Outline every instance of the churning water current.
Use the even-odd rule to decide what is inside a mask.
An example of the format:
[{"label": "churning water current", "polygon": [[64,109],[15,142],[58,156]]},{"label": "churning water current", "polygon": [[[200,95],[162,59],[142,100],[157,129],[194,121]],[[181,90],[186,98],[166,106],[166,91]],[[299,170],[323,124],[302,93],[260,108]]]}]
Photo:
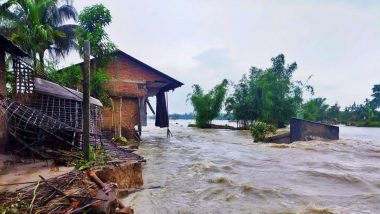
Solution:
[{"label": "churning water current", "polygon": [[216,130],[203,130],[187,127],[188,121],[171,121],[170,129],[173,134],[172,138],[166,139],[166,129],[153,128],[151,121],[143,133],[143,141],[138,152],[148,160],[143,166],[144,187],[160,185],[161,189],[144,190],[130,195],[124,200],[133,207],[136,214],[145,213],[327,213],[380,213],[380,128],[370,128],[340,127],[340,134],[341,140],[326,142],[317,141],[297,142],[287,145],[254,143],[248,131]]}]

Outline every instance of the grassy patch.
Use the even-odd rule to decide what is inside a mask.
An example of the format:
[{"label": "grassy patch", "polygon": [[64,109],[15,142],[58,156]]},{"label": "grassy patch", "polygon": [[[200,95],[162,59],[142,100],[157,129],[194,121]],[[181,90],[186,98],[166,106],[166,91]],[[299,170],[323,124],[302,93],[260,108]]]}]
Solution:
[{"label": "grassy patch", "polygon": [[380,121],[351,121],[346,124],[350,126],[365,127],[380,127]]}]

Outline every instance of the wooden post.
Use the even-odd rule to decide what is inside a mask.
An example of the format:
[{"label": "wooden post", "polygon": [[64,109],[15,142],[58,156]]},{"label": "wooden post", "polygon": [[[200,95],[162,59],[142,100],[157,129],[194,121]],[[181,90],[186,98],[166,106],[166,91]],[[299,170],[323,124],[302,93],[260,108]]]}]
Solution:
[{"label": "wooden post", "polygon": [[119,108],[119,118],[118,133],[118,137],[121,137],[122,135],[121,131],[122,127],[122,101],[123,103],[122,97],[120,97]]},{"label": "wooden post", "polygon": [[6,86],[6,74],[5,55],[5,51],[2,49],[0,49],[0,98],[6,97],[6,91],[7,93]]},{"label": "wooden post", "polygon": [[142,129],[141,118],[142,120],[141,115],[141,110],[142,106],[141,105],[141,100],[142,100],[139,96],[138,99],[138,121],[139,119],[138,124],[138,133],[140,138],[142,133]]},{"label": "wooden post", "polygon": [[82,135],[83,141],[83,148],[85,155],[86,159],[89,159],[89,141],[90,135],[89,131],[90,121],[90,88],[89,84],[90,78],[90,71],[91,67],[90,62],[90,42],[86,40],[84,43],[84,54],[83,75],[83,111],[82,109],[83,117],[83,137]]},{"label": "wooden post", "polygon": [[[0,99],[2,99],[6,98],[6,92],[7,94],[6,85],[6,77],[5,52],[4,50],[0,48]],[[5,115],[1,116],[0,117],[0,152],[3,152],[5,148],[5,146],[8,142],[8,133],[7,120],[7,116]],[[0,108],[2,108],[1,105]]]}]

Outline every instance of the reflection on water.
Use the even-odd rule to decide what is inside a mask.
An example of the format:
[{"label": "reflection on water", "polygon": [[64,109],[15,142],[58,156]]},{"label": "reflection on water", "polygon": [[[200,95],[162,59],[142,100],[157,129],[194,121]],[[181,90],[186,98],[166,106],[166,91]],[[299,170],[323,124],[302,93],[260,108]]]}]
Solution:
[{"label": "reflection on water", "polygon": [[143,213],[282,213],[286,212],[299,213],[380,213],[380,129],[364,128],[341,127],[341,136],[343,140],[327,142],[314,141],[310,142],[296,142],[290,145],[262,144],[255,144],[247,131],[215,130],[201,130],[187,127],[187,121],[173,121],[170,126],[174,137],[166,139],[166,130],[149,127],[143,133],[144,137],[139,153],[147,159],[143,173],[145,186],[161,185],[162,189],[146,190],[132,194],[126,200],[135,210],[136,214]]}]

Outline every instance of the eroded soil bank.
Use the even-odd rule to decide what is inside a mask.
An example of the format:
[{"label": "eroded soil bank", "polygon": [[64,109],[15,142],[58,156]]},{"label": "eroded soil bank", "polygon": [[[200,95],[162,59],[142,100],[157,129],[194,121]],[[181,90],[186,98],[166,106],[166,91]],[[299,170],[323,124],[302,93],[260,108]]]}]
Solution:
[{"label": "eroded soil bank", "polygon": [[173,121],[171,124],[172,138],[166,139],[166,129],[148,128],[143,134],[143,142],[140,146],[139,153],[147,159],[147,163],[143,164],[144,186],[151,186],[160,185],[162,189],[146,190],[135,193],[123,200],[131,205],[137,214],[144,213],[281,213],[286,212],[299,213],[317,211],[324,213],[377,213],[380,208],[380,129],[367,128],[341,127],[341,140],[328,142],[315,141],[305,142],[297,142],[290,145],[266,144],[254,144],[247,131],[217,130],[202,130],[187,127],[187,121]]}]

